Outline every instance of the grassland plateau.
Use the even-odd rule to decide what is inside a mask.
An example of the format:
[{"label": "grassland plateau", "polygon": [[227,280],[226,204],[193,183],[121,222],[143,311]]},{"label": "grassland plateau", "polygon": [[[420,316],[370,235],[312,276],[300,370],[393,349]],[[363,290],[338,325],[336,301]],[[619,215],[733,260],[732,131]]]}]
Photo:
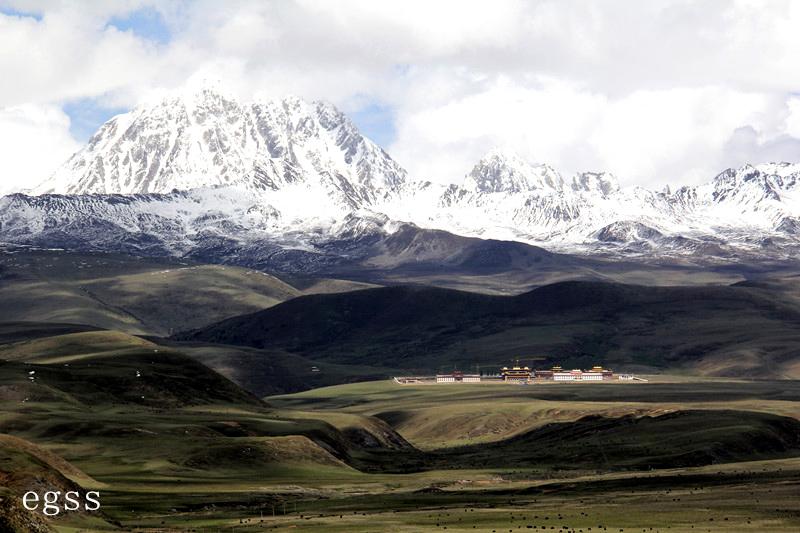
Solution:
[{"label": "grassland plateau", "polygon": [[[113,531],[507,531],[525,530],[594,531],[800,531],[800,285],[790,272],[766,279],[686,286],[647,286],[596,281],[563,282],[509,295],[464,292],[423,286],[373,287],[352,281],[278,279],[252,270],[104,254],[15,249],[2,256],[0,353],[0,531],[62,533]],[[541,364],[600,365],[644,373],[649,382],[545,383],[525,386],[497,383],[401,386],[385,377],[412,369],[436,371],[445,364],[486,368],[533,354],[545,356]],[[21,507],[21,494],[30,491],[99,491],[102,505],[99,512],[65,512],[50,518]]]}]

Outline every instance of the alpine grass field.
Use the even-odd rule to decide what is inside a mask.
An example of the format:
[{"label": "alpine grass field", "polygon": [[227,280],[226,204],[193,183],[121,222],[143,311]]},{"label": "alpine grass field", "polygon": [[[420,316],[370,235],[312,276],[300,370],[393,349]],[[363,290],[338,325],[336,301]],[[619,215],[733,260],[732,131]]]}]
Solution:
[{"label": "alpine grass field", "polygon": [[[699,270],[684,270],[693,286],[649,286],[591,281],[560,282],[510,296],[491,291],[473,293],[413,284],[385,287],[344,280],[269,276],[251,269],[117,254],[10,247],[2,259],[3,322],[0,330],[0,460],[3,530],[14,532],[327,530],[331,531],[497,531],[541,528],[565,531],[795,531],[800,525],[797,488],[800,475],[800,391],[795,353],[800,307],[796,278],[787,269],[761,274],[758,281],[741,282],[732,268],[728,287]],[[489,372],[533,353],[546,357],[535,365],[605,366],[644,374],[649,382],[400,385],[387,377],[420,368],[433,372],[453,363],[467,371],[474,364]],[[66,510],[51,518],[22,508],[22,495],[27,492],[100,493],[100,511]],[[181,323],[189,329],[164,338]]]},{"label": "alpine grass field", "polygon": [[[800,423],[796,419],[800,390],[796,382],[758,382],[700,378],[658,378],[649,383],[543,384],[532,386],[493,384],[400,386],[392,381],[358,383],[266,398],[265,405],[222,381],[213,397],[204,394],[207,371],[181,363],[183,386],[195,398],[187,404],[157,384],[175,369],[170,351],[163,361],[153,362],[150,347],[127,346],[126,365],[119,360],[124,339],[116,338],[105,352],[95,338],[94,357],[70,357],[72,367],[82,362],[100,366],[83,379],[49,372],[50,359],[25,365],[18,380],[5,364],[2,391],[24,391],[27,369],[34,367],[42,382],[30,386],[62,395],[5,404],[0,427],[18,438],[1,441],[7,482],[32,476],[57,489],[74,482],[84,490],[99,490],[103,503],[101,516],[68,514],[50,523],[58,531],[196,531],[284,529],[339,531],[505,530],[532,527],[573,531],[605,530],[734,531],[794,531],[800,523],[796,488],[800,472]],[[141,379],[150,382],[147,398],[102,397],[89,377],[99,375],[110,385]],[[144,368],[136,379],[134,368]]]}]

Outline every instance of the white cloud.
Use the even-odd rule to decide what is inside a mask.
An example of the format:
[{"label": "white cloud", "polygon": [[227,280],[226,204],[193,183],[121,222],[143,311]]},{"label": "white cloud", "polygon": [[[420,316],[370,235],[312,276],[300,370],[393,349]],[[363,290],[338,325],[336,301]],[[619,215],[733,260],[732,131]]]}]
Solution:
[{"label": "white cloud", "polygon": [[37,185],[52,174],[53,170],[80,147],[69,134],[69,119],[58,106],[25,104],[20,106],[0,108],[0,144],[3,148],[3,156],[0,162],[0,194],[7,194]]},{"label": "white cloud", "polygon": [[800,137],[800,95],[795,94],[786,100],[787,113],[786,114],[786,133],[795,137]]},{"label": "white cloud", "polygon": [[[798,158],[792,139],[800,137],[800,99],[791,93],[800,85],[800,70],[795,67],[800,51],[800,3],[707,0],[692,2],[620,0],[460,1],[390,0],[200,1],[175,3],[164,0],[129,0],[122,2],[64,2],[0,0],[0,7],[42,15],[40,19],[0,15],[0,70],[8,82],[0,84],[0,106],[40,105],[59,106],[72,99],[91,98],[112,108],[132,106],[157,90],[178,87],[201,68],[226,80],[243,99],[258,91],[275,97],[291,93],[310,99],[327,98],[348,112],[375,104],[392,110],[398,136],[389,151],[420,178],[459,181],[479,157],[495,145],[512,147],[529,159],[547,163],[566,173],[588,169],[613,171],[627,184],[700,182],[748,157]],[[108,25],[111,19],[144,8],[156,9],[173,35],[165,45]],[[742,128],[752,128],[758,139],[744,147]]]},{"label": "white cloud", "polygon": [[416,175],[432,180],[459,181],[474,163],[493,145],[508,146],[530,161],[546,163],[567,174],[588,170],[615,172],[624,184],[647,183],[654,187],[706,181],[723,167],[744,162],[739,154],[731,154],[728,144],[732,132],[744,125],[754,125],[761,131],[769,131],[773,136],[764,136],[762,144],[772,147],[769,152],[756,149],[747,153],[754,157],[796,153],[789,151],[791,145],[778,141],[782,136],[781,113],[772,112],[772,99],[753,93],[744,93],[720,87],[643,91],[615,98],[550,79],[531,80],[525,85],[502,78],[479,92],[447,103],[403,114],[398,125],[398,138],[389,150]]},{"label": "white cloud", "polygon": [[17,105],[27,103],[50,103],[85,97],[96,97],[117,91],[128,92],[134,87],[147,86],[157,74],[159,63],[158,50],[151,44],[137,37],[131,31],[123,32],[106,25],[109,15],[100,17],[87,10],[65,7],[71,4],[55,4],[63,7],[52,11],[46,11],[40,21],[35,18],[0,15],[0,68],[7,82],[0,85],[0,105]]},{"label": "white cloud", "polygon": [[[778,162],[790,159],[795,162],[800,160],[800,138],[785,134],[771,139],[767,139],[751,126],[745,126],[735,130],[725,146],[725,159],[732,162],[732,166],[740,166],[753,161],[763,161]],[[794,156],[787,159],[786,154]]]}]

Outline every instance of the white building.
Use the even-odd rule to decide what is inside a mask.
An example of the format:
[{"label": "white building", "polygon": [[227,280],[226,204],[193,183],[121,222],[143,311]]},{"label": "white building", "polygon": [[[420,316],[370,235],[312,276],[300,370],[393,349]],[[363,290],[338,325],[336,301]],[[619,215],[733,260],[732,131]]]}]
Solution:
[{"label": "white building", "polygon": [[572,381],[576,380],[576,375],[571,372],[553,372],[553,381]]},{"label": "white building", "polygon": [[455,382],[455,377],[452,375],[437,375],[436,378],[437,383],[450,382]]}]

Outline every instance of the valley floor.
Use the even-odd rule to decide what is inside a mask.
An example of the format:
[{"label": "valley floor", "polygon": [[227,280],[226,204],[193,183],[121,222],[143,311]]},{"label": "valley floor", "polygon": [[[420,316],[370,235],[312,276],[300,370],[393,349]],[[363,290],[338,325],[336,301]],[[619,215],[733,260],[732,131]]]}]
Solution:
[{"label": "valley floor", "polygon": [[[67,438],[54,435],[51,404],[20,406],[2,416],[2,431],[15,430],[66,458],[91,479],[80,480],[84,487],[100,490],[108,522],[101,524],[77,516],[53,522],[58,532],[123,531],[255,532],[264,530],[345,532],[422,531],[512,531],[533,529],[572,532],[604,531],[735,532],[796,531],[800,529],[800,449],[796,420],[800,415],[800,382],[753,381],[650,376],[649,383],[554,384],[532,387],[493,385],[402,387],[391,381],[358,383],[266,398],[269,408],[230,404],[172,408],[118,407],[91,410],[91,418],[99,427],[84,426]],[[327,451],[334,435],[345,435],[362,446],[339,458]],[[369,442],[368,434],[377,438],[391,427],[415,447]],[[60,419],[76,427],[90,415],[85,410],[59,407]],[[12,413],[27,414],[28,428]],[[660,457],[660,467],[645,466]]]}]

